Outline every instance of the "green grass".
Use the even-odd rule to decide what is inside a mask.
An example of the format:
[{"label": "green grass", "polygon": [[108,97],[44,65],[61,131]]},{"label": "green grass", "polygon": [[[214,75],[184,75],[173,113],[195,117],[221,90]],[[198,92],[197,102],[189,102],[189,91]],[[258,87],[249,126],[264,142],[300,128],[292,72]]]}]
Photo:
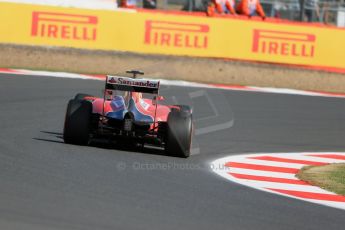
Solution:
[{"label": "green grass", "polygon": [[333,181],[338,184],[341,185],[339,189],[339,193],[345,195],[345,163],[343,166],[338,168],[339,169],[335,171],[330,173],[329,177],[331,181]]},{"label": "green grass", "polygon": [[331,191],[340,195],[345,195],[345,163],[340,163],[338,164],[331,164],[323,166],[309,166],[303,167],[297,175],[298,178],[307,182],[313,185],[320,187],[329,191]]}]

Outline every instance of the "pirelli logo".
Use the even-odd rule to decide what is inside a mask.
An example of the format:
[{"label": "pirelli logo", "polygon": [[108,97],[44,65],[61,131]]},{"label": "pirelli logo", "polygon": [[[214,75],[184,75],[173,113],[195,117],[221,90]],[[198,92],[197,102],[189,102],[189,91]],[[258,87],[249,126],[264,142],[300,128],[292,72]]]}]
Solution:
[{"label": "pirelli logo", "polygon": [[204,24],[179,23],[175,22],[163,21],[157,21],[147,20],[145,23],[145,34],[144,43],[147,45],[151,45],[165,47],[183,48],[200,49],[204,49],[208,48],[208,40],[209,26]]},{"label": "pirelli logo", "polygon": [[257,53],[272,55],[285,56],[298,57],[309,58],[313,58],[315,53],[315,46],[316,36],[312,34],[306,33],[294,33],[281,31],[259,30],[255,29],[253,32],[253,39],[252,52]]},{"label": "pirelli logo", "polygon": [[36,37],[40,37],[71,40],[96,41],[97,37],[97,31],[98,17],[94,16],[71,14],[67,14],[48,12],[32,12],[32,21],[31,36]]}]

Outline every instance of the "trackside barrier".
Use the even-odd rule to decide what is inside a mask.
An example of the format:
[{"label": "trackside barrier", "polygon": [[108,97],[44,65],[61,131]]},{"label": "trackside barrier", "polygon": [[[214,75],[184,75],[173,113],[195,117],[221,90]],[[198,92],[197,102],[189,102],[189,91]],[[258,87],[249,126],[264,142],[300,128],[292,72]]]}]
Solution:
[{"label": "trackside barrier", "polygon": [[265,22],[260,21],[217,17],[211,18],[202,16],[182,15],[144,12],[124,12],[80,9],[0,2],[0,42],[27,45],[52,46],[107,50],[126,51],[151,54],[161,54],[224,58],[275,63],[309,66],[334,71],[345,71],[345,29],[304,24],[289,23]]}]

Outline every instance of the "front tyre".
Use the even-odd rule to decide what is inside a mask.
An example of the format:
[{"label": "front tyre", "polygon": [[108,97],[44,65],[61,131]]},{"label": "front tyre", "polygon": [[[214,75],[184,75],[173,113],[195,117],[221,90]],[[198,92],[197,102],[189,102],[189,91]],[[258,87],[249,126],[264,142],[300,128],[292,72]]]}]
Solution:
[{"label": "front tyre", "polygon": [[92,110],[92,105],[89,101],[75,100],[75,99],[69,101],[66,113],[64,127],[63,136],[65,144],[66,143],[81,145],[86,145],[89,143],[90,133],[90,125]]},{"label": "front tyre", "polygon": [[181,111],[173,109],[168,115],[167,124],[166,143],[165,150],[171,155],[182,157],[186,158],[190,156],[191,143],[192,139],[192,125],[193,127],[192,118],[192,114],[184,112],[186,111]]}]

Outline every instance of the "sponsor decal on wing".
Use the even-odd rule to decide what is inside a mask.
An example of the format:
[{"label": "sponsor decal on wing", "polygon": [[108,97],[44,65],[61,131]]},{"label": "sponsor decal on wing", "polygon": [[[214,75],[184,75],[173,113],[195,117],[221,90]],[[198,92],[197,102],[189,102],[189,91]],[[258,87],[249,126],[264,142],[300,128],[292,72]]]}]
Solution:
[{"label": "sponsor decal on wing", "polygon": [[133,79],[124,77],[112,76],[108,76],[107,83],[112,84],[129,86],[138,87],[155,88],[159,88],[159,81],[154,80],[138,79]]}]

